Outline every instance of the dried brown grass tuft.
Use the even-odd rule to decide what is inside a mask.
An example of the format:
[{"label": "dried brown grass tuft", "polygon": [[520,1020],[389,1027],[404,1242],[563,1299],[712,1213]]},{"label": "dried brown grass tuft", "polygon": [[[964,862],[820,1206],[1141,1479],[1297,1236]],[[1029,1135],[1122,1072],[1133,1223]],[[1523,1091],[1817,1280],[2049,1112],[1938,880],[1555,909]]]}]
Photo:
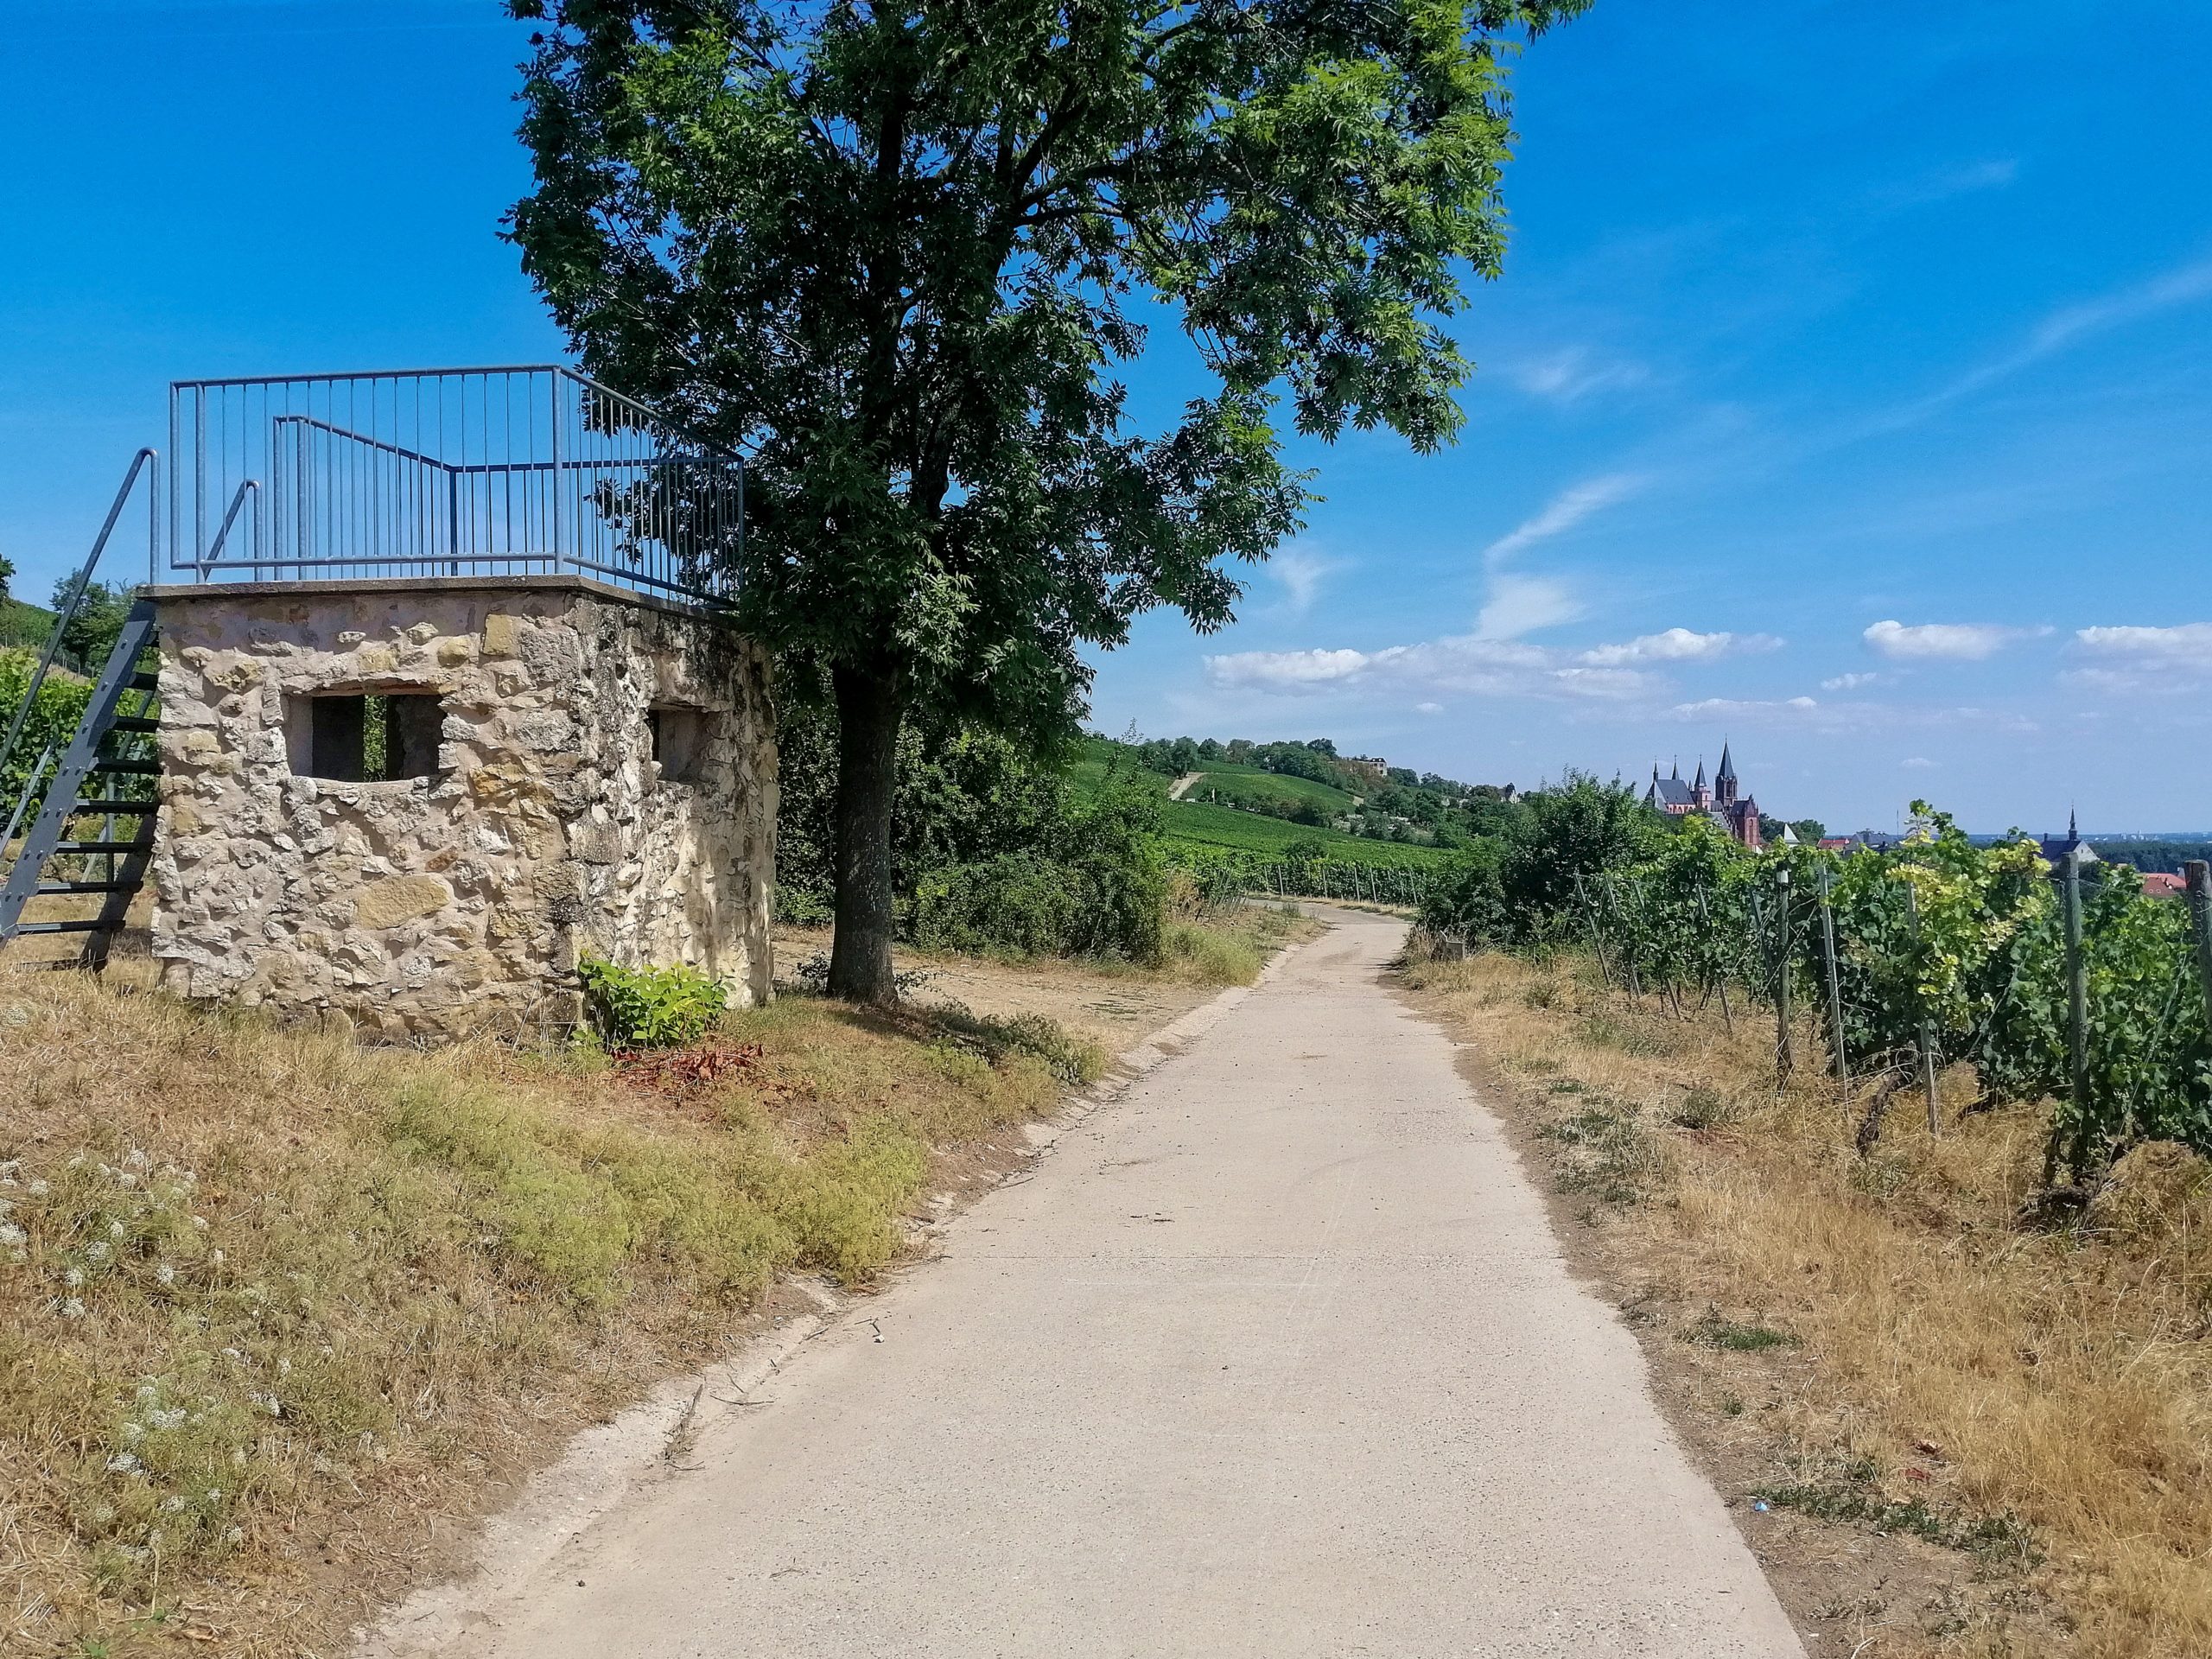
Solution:
[{"label": "dried brown grass tuft", "polygon": [[200,1012],[130,986],[121,969],[105,985],[67,974],[0,980],[0,1649],[89,1654],[323,1651],[366,1599],[414,1575],[473,1510],[575,1428],[721,1346],[779,1271],[806,1267],[862,1281],[890,1260],[939,1153],[1046,1109],[1100,1057],[1045,1022],[872,1016],[803,998],[725,1020],[717,1064],[625,1077],[595,1055],[522,1053],[480,1043],[428,1053],[368,1049],[240,1014]]},{"label": "dried brown grass tuft", "polygon": [[1931,1140],[1916,1091],[1900,1094],[1866,1156],[1853,1150],[1865,1106],[1809,1071],[1780,1094],[1773,1085],[1771,1014],[1739,1011],[1732,1036],[1714,1008],[1683,1019],[1605,991],[1585,964],[1488,957],[1414,965],[1408,977],[1423,1000],[1549,1101],[1559,1124],[1600,1109],[1640,1145],[1633,1179],[1599,1192],[1644,1291],[1685,1309],[1730,1308],[1803,1343],[1763,1410],[1793,1503],[1847,1524],[1880,1523],[1984,1550],[1959,1611],[1892,1623],[1869,1637],[1861,1656],[2063,1651],[2101,1659],[2182,1659],[2212,1653],[2212,1169],[2171,1146],[2136,1151],[2077,1224],[2055,1231],[2023,1218],[2039,1173],[2044,1118],[2031,1106],[1970,1113],[1971,1075],[1944,1077],[1945,1132]]}]

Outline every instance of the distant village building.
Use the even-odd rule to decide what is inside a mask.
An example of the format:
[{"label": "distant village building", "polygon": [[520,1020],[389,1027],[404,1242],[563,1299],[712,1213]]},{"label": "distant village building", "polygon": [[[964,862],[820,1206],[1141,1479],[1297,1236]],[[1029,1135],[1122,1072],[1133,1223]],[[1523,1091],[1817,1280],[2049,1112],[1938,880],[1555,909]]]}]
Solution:
[{"label": "distant village building", "polygon": [[2081,863],[2086,865],[2100,861],[2098,854],[2079,835],[2077,816],[2070,810],[2069,830],[2066,837],[2044,836],[2039,839],[2040,855],[2055,868],[2062,868],[2068,855],[2078,849]]},{"label": "distant village building", "polygon": [[1739,785],[1729,747],[1725,742],[1723,754],[1711,785],[1707,785],[1701,759],[1694,781],[1686,785],[1680,778],[1678,762],[1669,778],[1661,778],[1656,760],[1645,804],[1676,818],[1702,813],[1746,849],[1758,850],[1762,846],[1758,808],[1753,797],[1739,795]]}]

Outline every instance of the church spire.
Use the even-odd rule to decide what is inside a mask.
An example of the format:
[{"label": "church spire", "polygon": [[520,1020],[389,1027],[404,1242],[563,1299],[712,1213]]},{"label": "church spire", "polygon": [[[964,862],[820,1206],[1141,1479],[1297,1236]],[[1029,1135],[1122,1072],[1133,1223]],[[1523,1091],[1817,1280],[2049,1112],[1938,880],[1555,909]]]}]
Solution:
[{"label": "church spire", "polygon": [[1715,778],[1716,784],[1725,781],[1732,783],[1736,779],[1729,744],[1724,740],[1724,750]]}]

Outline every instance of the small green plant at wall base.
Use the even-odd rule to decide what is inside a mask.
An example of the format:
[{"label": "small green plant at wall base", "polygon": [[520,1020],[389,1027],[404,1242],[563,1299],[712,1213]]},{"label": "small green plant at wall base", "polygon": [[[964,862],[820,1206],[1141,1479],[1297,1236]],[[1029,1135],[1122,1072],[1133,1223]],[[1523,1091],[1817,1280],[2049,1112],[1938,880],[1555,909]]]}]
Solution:
[{"label": "small green plant at wall base", "polygon": [[727,1005],[725,987],[710,976],[684,965],[629,968],[602,960],[586,958],[577,964],[598,1034],[609,1047],[619,1049],[681,1046],[702,1036]]}]

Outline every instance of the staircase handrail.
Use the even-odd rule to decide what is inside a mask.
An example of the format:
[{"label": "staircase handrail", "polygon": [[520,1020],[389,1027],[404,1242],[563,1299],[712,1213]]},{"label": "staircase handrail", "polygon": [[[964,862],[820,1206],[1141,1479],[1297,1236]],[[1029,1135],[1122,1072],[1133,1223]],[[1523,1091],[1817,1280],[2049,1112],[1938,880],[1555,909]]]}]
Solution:
[{"label": "staircase handrail", "polygon": [[147,472],[149,481],[149,530],[148,572],[149,582],[156,578],[159,539],[160,481],[158,466],[148,472],[148,463],[159,461],[156,449],[143,446],[135,454],[86,562],[77,573],[67,599],[57,613],[55,624],[22,701],[0,745],[0,772],[4,770],[61,644],[67,626],[78,612],[94,569],[122,514],[141,472]]},{"label": "staircase handrail", "polygon": [[16,834],[30,805],[38,797],[42,779],[56,757],[56,746],[49,741],[30,770],[4,831],[0,831],[0,855],[4,855],[5,849],[14,844]]},{"label": "staircase handrail", "polygon": [[255,507],[253,541],[254,550],[257,554],[261,539],[262,486],[258,479],[246,478],[238,485],[221,521],[218,532],[205,556],[197,562],[196,567],[200,578],[204,581],[211,569],[215,566],[247,497],[251,493]]}]

